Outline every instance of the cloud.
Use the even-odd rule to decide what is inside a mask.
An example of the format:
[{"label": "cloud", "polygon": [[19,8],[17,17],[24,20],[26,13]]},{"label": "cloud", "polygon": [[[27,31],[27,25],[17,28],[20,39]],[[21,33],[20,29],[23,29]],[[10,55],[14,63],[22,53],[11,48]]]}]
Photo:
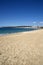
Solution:
[{"label": "cloud", "polygon": [[43,22],[39,22],[42,24],[43,24]]},{"label": "cloud", "polygon": [[32,22],[35,23],[37,22]]}]

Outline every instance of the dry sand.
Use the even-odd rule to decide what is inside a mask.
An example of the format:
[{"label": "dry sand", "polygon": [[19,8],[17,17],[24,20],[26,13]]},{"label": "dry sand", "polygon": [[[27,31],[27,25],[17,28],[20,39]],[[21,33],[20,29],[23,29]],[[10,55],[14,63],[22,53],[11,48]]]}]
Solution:
[{"label": "dry sand", "polygon": [[12,34],[8,35],[0,36],[0,65],[43,65],[43,30],[35,30],[37,31],[27,32],[22,33]]}]

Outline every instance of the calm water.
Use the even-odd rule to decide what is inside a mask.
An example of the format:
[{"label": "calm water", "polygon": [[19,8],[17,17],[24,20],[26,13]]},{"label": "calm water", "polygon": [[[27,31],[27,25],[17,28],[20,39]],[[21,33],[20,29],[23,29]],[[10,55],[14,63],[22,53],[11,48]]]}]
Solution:
[{"label": "calm water", "polygon": [[28,31],[37,30],[34,28],[20,28],[10,27],[6,27],[4,28],[0,28],[0,34],[7,34],[20,32]]}]

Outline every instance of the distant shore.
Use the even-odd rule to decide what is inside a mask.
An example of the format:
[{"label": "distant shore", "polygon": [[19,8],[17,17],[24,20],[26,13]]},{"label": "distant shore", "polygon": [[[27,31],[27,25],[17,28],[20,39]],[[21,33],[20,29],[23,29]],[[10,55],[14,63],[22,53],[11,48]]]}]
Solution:
[{"label": "distant shore", "polygon": [[10,27],[14,27],[25,28],[37,27],[43,28],[43,26],[4,26],[0,27],[1,28]]}]

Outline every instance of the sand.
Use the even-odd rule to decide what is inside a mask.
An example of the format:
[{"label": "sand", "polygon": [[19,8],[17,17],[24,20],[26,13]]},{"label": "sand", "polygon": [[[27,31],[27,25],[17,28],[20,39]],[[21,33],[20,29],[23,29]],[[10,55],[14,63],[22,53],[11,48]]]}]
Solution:
[{"label": "sand", "polygon": [[43,28],[42,30],[38,30],[29,32],[18,33],[16,34],[12,34],[0,36],[0,65],[43,65]]}]

